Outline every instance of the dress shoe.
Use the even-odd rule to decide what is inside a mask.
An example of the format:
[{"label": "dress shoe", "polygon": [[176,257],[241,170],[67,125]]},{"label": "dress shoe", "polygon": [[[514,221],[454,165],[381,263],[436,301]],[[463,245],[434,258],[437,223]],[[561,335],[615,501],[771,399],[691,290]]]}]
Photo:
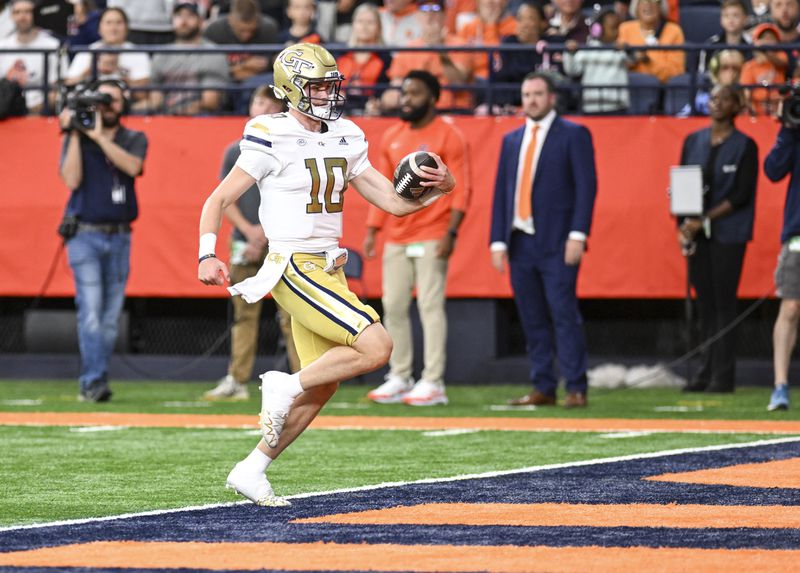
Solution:
[{"label": "dress shoe", "polygon": [[555,396],[547,395],[537,391],[534,391],[526,395],[516,399],[509,400],[508,404],[512,406],[526,406],[530,405],[539,406],[555,405],[556,401]]},{"label": "dress shoe", "polygon": [[709,382],[700,380],[695,380],[688,383],[682,388],[682,392],[692,393],[703,392],[708,388]]},{"label": "dress shoe", "polygon": [[569,392],[565,398],[563,406],[567,409],[576,408],[584,408],[588,406],[588,400],[586,394],[582,392]]}]

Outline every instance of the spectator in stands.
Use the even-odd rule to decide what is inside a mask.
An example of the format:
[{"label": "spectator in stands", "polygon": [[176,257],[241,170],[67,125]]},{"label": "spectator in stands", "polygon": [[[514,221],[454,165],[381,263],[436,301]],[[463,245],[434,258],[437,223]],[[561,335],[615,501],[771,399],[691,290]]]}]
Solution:
[{"label": "spectator in stands", "polygon": [[592,137],[587,128],[559,118],[555,112],[557,97],[555,83],[550,75],[537,72],[529,75],[523,82],[521,88],[525,125],[503,137],[495,186],[490,236],[492,264],[501,273],[509,266],[512,289],[525,336],[531,365],[530,376],[534,391],[509,403],[513,405],[552,405],[556,403],[557,378],[554,371],[554,361],[557,356],[561,375],[566,379],[567,395],[564,406],[568,408],[587,406],[587,351],[576,291],[578,271],[590,229],[597,185]]},{"label": "spectator in stands", "polygon": [[[743,0],[723,0],[721,5],[720,20],[722,32],[712,36],[705,42],[711,45],[709,49],[701,51],[698,64],[698,71],[703,73],[707,70],[712,56],[716,53],[713,46],[721,44],[736,45],[747,47],[751,45],[749,34],[745,33],[745,28],[747,20],[747,9]],[[747,50],[745,59],[749,59],[749,50]]]},{"label": "spectator in stands", "polygon": [[776,292],[781,301],[773,332],[774,389],[768,407],[769,411],[789,409],[788,373],[793,351],[796,343],[798,328],[800,324],[800,126],[783,124],[778,132],[776,142],[765,159],[764,166],[765,173],[770,180],[776,183],[790,175],[785,201],[782,230],[780,239],[782,245],[775,274]]},{"label": "spectator in stands", "polygon": [[[204,32],[204,36],[209,40],[221,46],[235,44],[277,44],[279,30],[277,22],[272,18],[261,14],[259,6],[255,0],[233,0],[230,14],[221,16],[209,24]],[[245,52],[243,53],[229,53],[227,57],[231,76],[235,81],[240,83],[241,90],[233,99],[235,112],[246,114],[251,91],[260,85],[273,81],[270,69],[272,54]]]},{"label": "spectator in stands", "polygon": [[578,43],[574,40],[568,40],[566,45],[569,52],[564,55],[564,70],[568,75],[580,78],[582,88],[581,99],[582,112],[589,114],[624,114],[629,106],[629,91],[623,87],[593,88],[589,86],[626,86],[628,82],[627,70],[632,61],[625,52],[616,48],[620,23],[619,17],[615,11],[608,9],[600,12],[591,28],[591,35],[587,45],[595,47],[606,46],[607,50],[578,51]]},{"label": "spectator in stands", "polygon": [[[781,98],[776,86],[784,83],[786,79],[786,69],[788,58],[785,52],[776,50],[755,50],[753,59],[744,64],[740,78],[742,85],[746,87],[748,107],[751,114],[770,114],[774,113]],[[756,47],[769,46],[774,46],[778,43],[779,32],[777,27],[772,24],[760,24],[752,32],[753,42]]]},{"label": "spectator in stands", "polygon": [[280,32],[278,38],[278,42],[287,46],[298,43],[307,43],[322,44],[322,39],[316,29],[315,25],[315,21],[317,10],[317,4],[316,0],[288,0],[288,5],[286,11],[287,17],[289,21],[289,26]]},{"label": "spectator in stands", "polygon": [[384,6],[381,11],[382,29],[384,44],[391,46],[406,46],[410,42],[420,38],[419,24],[416,17],[417,7],[414,0],[384,0]]},{"label": "spectator in stands", "polygon": [[[527,1],[520,4],[516,14],[516,34],[502,38],[501,45],[517,45],[524,44],[530,46],[530,51],[510,52],[497,52],[493,54],[489,74],[490,84],[507,83],[516,85],[509,89],[497,88],[493,90],[493,101],[501,106],[520,106],[520,100],[519,85],[527,74],[540,68],[543,62],[543,55],[537,48],[548,26],[548,22],[545,16],[544,10],[538,2]],[[495,110],[498,114],[501,110]]]},{"label": "spectator in stands", "polygon": [[[400,52],[395,55],[388,73],[392,85],[399,87],[410,71],[419,69],[428,71],[434,75],[443,87],[449,84],[463,84],[471,81],[474,66],[472,55],[465,52]],[[421,47],[464,46],[464,41],[458,37],[448,34],[444,25],[444,0],[419,0],[417,16],[421,37],[408,43],[408,47]],[[438,108],[470,108],[472,100],[471,93],[463,91],[452,91],[444,89],[438,103]],[[400,92],[396,88],[385,91],[382,97],[382,107],[383,111],[396,110],[400,104]]]},{"label": "spectator in stands", "polygon": [[446,14],[445,24],[449,32],[453,34],[457,34],[465,24],[477,18],[477,0],[447,0],[445,12]]},{"label": "spectator in stands", "polygon": [[172,2],[163,0],[107,0],[107,7],[112,8],[118,8],[126,13],[128,17],[128,38],[132,43],[141,45],[160,44],[168,44],[174,41],[171,17]]},{"label": "spectator in stands", "polygon": [[[151,64],[147,54],[140,52],[102,53],[80,52],[74,58],[67,73],[66,84],[73,85],[93,79],[122,79],[131,87],[140,87],[148,84],[151,73]],[[100,20],[99,29],[101,40],[90,45],[91,50],[97,50],[107,47],[133,49],[135,45],[127,41],[128,23],[127,16],[124,11],[118,8],[108,8],[103,11]],[[92,60],[95,56],[97,60],[97,78],[93,77]],[[143,92],[133,95],[137,99],[142,99],[147,96]]]},{"label": "spectator in stands", "polygon": [[[743,52],[729,49],[716,52],[710,59],[707,76],[703,78],[704,85],[699,89],[695,99],[695,114],[709,115],[709,108],[710,94],[714,87],[722,85],[738,85],[745,60]],[[688,103],[678,115],[684,117],[692,114],[691,107]]]},{"label": "spectator in stands", "polygon": [[[373,89],[364,89],[379,84],[389,83],[387,72],[391,63],[391,57],[387,52],[379,53],[354,49],[337,57],[337,65],[345,79],[341,85],[347,96],[346,106],[354,110],[361,110],[368,115],[377,115],[380,111],[380,92]],[[375,5],[366,3],[359,6],[354,12],[351,36],[348,42],[348,47],[383,45],[380,13]]]},{"label": "spectator in stands", "polygon": [[[436,103],[440,93],[439,81],[427,71],[411,71],[402,82],[400,117],[402,121],[385,131],[382,138],[378,169],[390,178],[395,167],[407,154],[422,150],[438,154],[456,177],[457,184],[452,193],[425,211],[399,219],[371,205],[368,216],[364,252],[367,258],[375,257],[375,237],[381,229],[386,231],[383,259],[383,322],[394,344],[389,362],[390,370],[382,385],[368,393],[368,398],[379,403],[403,403],[413,406],[429,406],[448,403],[444,379],[446,362],[447,320],[445,311],[446,295],[445,291],[448,261],[456,245],[456,238],[467,207],[470,187],[468,167],[468,152],[465,138],[457,128],[437,116]],[[421,378],[414,384],[413,375],[413,344],[409,311],[415,287],[424,341],[424,366]]]},{"label": "spectator in stands", "polygon": [[73,0],[74,11],[68,23],[67,36],[67,40],[71,46],[87,46],[101,39],[99,33],[99,23],[102,12],[97,6],[97,2],[93,0]]},{"label": "spectator in stands", "polygon": [[[469,45],[488,46],[500,44],[502,37],[515,34],[517,30],[517,22],[513,15],[506,12],[507,0],[477,0],[478,17],[464,25],[459,31],[458,35]],[[474,78],[485,81],[489,79],[489,56],[484,52],[480,52],[473,55],[474,71],[473,69]]]},{"label": "spectator in stands", "polygon": [[[44,90],[45,86],[45,53],[16,53],[4,50],[27,49],[58,50],[59,41],[50,34],[34,25],[33,13],[35,5],[34,0],[12,0],[9,4],[15,32],[0,41],[0,77],[18,84],[24,89],[25,101],[28,112],[41,113],[45,100]],[[66,60],[58,58],[57,53],[51,53],[48,57],[49,68],[47,82],[53,87],[58,75],[58,66],[61,65],[62,73],[66,70]]]},{"label": "spectator in stands", "polygon": [[[689,279],[697,294],[701,336],[706,341],[733,323],[737,313],[737,293],[747,244],[752,238],[758,170],[758,149],[754,140],[735,128],[735,119],[743,107],[743,95],[737,86],[721,85],[714,88],[709,104],[711,126],[692,133],[684,140],[680,165],[700,165],[703,170],[704,195],[703,216],[682,218],[678,232],[678,244],[688,259]],[[736,347],[734,332],[730,331],[703,351],[700,370],[683,390],[691,392],[733,392],[735,387]]]},{"label": "spectator in stands", "polygon": [[[619,44],[624,47],[629,46],[684,45],[684,35],[679,25],[666,20],[667,10],[666,0],[632,0],[631,9],[637,20],[621,23],[619,33]],[[631,70],[635,72],[653,75],[663,82],[685,72],[684,52],[676,50],[660,51],[633,51],[634,65]]]},{"label": "spectator in stands", "polygon": [[11,1],[0,0],[0,39],[4,39],[13,33],[15,28],[13,20],[11,16]]},{"label": "spectator in stands", "polygon": [[61,130],[65,133],[60,166],[60,176],[71,193],[65,213],[77,219],[77,228],[74,235],[65,236],[69,261],[75,281],[75,300],[78,316],[78,336],[81,359],[79,401],[103,402],[109,400],[112,394],[108,384],[108,363],[116,342],[119,318],[123,307],[128,276],[131,239],[131,224],[138,216],[138,205],[134,182],[142,173],[148,142],[144,133],[127,129],[119,122],[126,109],[127,92],[119,80],[106,80],[97,89],[113,97],[110,104],[99,106],[94,129],[78,129],[74,127],[74,111],[66,107],[59,116]]},{"label": "spectator in stands", "polygon": [[746,28],[749,29],[753,28],[759,24],[764,23],[772,23],[772,18],[770,12],[770,0],[751,0],[752,8],[752,12],[748,17]]},{"label": "spectator in stands", "polygon": [[[141,103],[154,110],[171,114],[194,115],[200,113],[220,110],[224,93],[215,88],[224,88],[229,80],[227,61],[223,53],[193,53],[191,51],[178,53],[155,53],[152,63],[152,83],[156,85],[181,86],[194,89],[186,91],[169,88],[151,91],[149,95],[149,100]],[[190,2],[180,2],[175,5],[172,18],[175,40],[174,47],[178,49],[190,49],[194,47],[207,47],[215,45],[201,36],[202,21],[197,4]]]},{"label": "spectator in stands", "polygon": [[573,40],[580,44],[585,44],[590,34],[589,28],[584,19],[581,12],[581,0],[553,0],[556,11],[550,22],[550,27],[547,32],[551,42]]},{"label": "spectator in stands", "polygon": [[[356,9],[363,4],[370,3],[370,0],[323,0],[318,6],[320,13],[320,24],[322,20],[322,14],[323,4],[333,5],[329,16],[331,32],[327,36],[323,33],[323,39],[327,38],[329,42],[342,43],[347,43],[352,33],[352,29],[354,14]],[[380,0],[372,0],[377,4]],[[322,33],[324,30],[318,30]]]},{"label": "spectator in stands", "polygon": [[[287,23],[286,14],[285,10],[286,6],[286,0],[257,0],[260,11],[263,15],[273,19],[278,25],[280,30]],[[232,10],[232,5],[235,0],[211,0],[211,6],[209,12],[210,19],[215,20],[220,16],[229,14]]]},{"label": "spectator in stands", "polygon": [[613,10],[617,13],[622,23],[631,19],[630,12],[630,0],[615,0],[613,3]]},{"label": "spectator in stands", "polygon": [[[205,393],[204,398],[210,400],[247,400],[249,396],[247,385],[251,379],[256,356],[259,328],[263,299],[251,304],[235,296],[232,301],[234,312],[233,324],[231,328],[231,354],[227,375],[220,380],[215,388]],[[233,225],[231,240],[230,274],[232,283],[238,283],[257,274],[262,265],[268,249],[268,241],[261,226],[258,213],[261,200],[258,186],[254,184],[234,203],[225,210],[225,215]],[[271,86],[261,86],[254,91],[249,108],[249,117],[278,113],[285,110],[285,104],[275,96]],[[290,373],[300,370],[300,363],[292,336],[290,317],[278,306],[278,318],[286,345]],[[229,145],[225,151],[219,179],[223,180],[233,168],[240,154],[240,138]]]},{"label": "spectator in stands", "polygon": [[[779,31],[778,43],[785,44],[796,43],[800,43],[800,0],[772,0],[770,11],[772,21],[777,27]],[[800,49],[787,50],[788,59],[785,70],[787,77],[791,77],[797,66],[800,55]]]}]

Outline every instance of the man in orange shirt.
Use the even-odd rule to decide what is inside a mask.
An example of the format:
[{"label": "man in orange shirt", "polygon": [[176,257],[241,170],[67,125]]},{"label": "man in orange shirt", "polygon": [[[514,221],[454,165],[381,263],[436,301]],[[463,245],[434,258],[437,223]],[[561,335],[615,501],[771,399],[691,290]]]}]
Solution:
[{"label": "man in orange shirt", "polygon": [[[478,18],[467,23],[458,32],[459,37],[468,44],[484,46],[499,45],[503,37],[516,35],[517,25],[515,17],[506,12],[507,0],[477,0]],[[489,74],[489,59],[486,53],[475,56],[475,67],[474,76],[483,80],[488,80]]]},{"label": "man in orange shirt", "polygon": [[[467,160],[467,145],[464,136],[449,122],[437,116],[436,107],[441,87],[435,76],[425,71],[417,70],[409,73],[402,83],[400,116],[403,121],[387,130],[382,139],[378,169],[389,177],[403,157],[412,152],[426,151],[438,154],[451,170],[457,181],[454,191],[423,212],[402,218],[388,216],[385,212],[371,208],[368,216],[364,252],[368,259],[375,256],[375,239],[379,230],[385,227],[387,236],[383,257],[383,322],[394,344],[390,360],[390,370],[383,384],[368,394],[368,398],[379,403],[403,403],[416,406],[447,404],[444,381],[447,329],[445,310],[445,288],[448,260],[453,251],[459,227],[466,211],[470,187]],[[424,369],[418,383],[413,382],[413,349],[409,309],[415,286],[417,291],[417,304],[424,334]]]},{"label": "man in orange shirt", "polygon": [[[436,77],[440,85],[469,83],[472,79],[474,55],[464,52],[398,52],[394,57],[388,75],[392,84],[399,87],[408,73],[414,70],[427,70]],[[444,26],[445,18],[444,0],[419,0],[417,4],[417,16],[421,37],[408,43],[407,47],[446,46],[464,46],[464,41],[456,36],[449,34]],[[444,90],[438,104],[439,108],[447,109],[454,108],[470,108],[472,100],[470,92]],[[392,89],[384,92],[381,104],[384,111],[399,108],[400,95],[398,90]]]}]

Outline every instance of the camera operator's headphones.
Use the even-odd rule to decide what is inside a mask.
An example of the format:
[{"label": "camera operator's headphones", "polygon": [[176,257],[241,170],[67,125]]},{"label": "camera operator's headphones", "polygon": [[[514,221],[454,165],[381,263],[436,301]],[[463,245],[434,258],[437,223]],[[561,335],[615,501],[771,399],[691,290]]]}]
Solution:
[{"label": "camera operator's headphones", "polygon": [[130,113],[131,103],[131,93],[128,85],[123,79],[107,78],[108,79],[95,80],[88,85],[88,89],[94,91],[103,85],[110,85],[115,86],[120,89],[122,97],[122,103],[123,103],[121,115],[127,115]]}]

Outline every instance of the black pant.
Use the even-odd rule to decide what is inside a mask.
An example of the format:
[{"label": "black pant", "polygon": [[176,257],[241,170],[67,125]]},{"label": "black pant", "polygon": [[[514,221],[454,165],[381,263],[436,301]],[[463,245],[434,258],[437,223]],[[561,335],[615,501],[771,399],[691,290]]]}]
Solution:
[{"label": "black pant", "polygon": [[[696,252],[689,259],[689,276],[696,293],[702,340],[707,340],[729,325],[737,317],[737,292],[741,274],[746,244],[723,244],[701,238],[697,242]],[[736,342],[733,330],[715,342],[703,353],[701,367],[696,380],[702,384],[708,384],[710,389],[725,390],[733,390],[735,383],[735,358]]]}]

